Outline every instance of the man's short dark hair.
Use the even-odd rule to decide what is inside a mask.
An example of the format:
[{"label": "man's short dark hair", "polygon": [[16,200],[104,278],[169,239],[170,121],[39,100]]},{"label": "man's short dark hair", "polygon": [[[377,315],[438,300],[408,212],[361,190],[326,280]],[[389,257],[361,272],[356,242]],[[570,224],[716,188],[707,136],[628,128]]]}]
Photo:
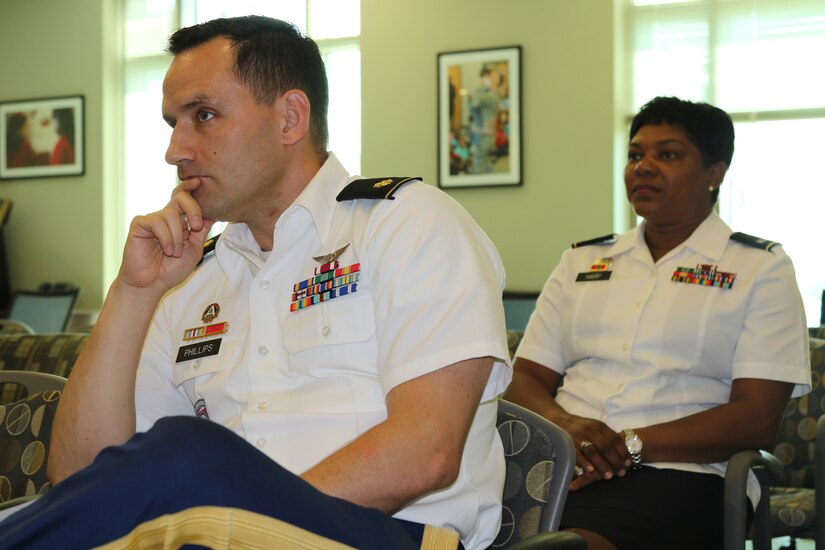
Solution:
[{"label": "man's short dark hair", "polygon": [[201,45],[217,37],[229,38],[235,51],[235,71],[240,81],[249,88],[258,104],[271,105],[285,92],[291,89],[299,89],[305,92],[310,102],[310,130],[313,143],[319,152],[326,152],[328,140],[327,112],[329,100],[327,78],[324,64],[316,43],[304,35],[291,23],[263,16],[244,16],[232,18],[222,18],[180,29],[170,36],[166,51],[175,55]]}]

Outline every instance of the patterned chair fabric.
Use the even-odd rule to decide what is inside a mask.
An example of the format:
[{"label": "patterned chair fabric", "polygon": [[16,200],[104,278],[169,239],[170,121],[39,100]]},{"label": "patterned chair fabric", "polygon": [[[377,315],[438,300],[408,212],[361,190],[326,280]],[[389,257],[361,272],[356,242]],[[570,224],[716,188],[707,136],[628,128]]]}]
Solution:
[{"label": "patterned chair fabric", "polygon": [[11,500],[42,494],[51,486],[46,476],[46,462],[52,425],[56,409],[61,395],[61,391],[47,391],[32,395],[27,398],[12,404],[0,405],[0,508]]},{"label": "patterned chair fabric", "polygon": [[[85,345],[88,335],[84,333],[46,333],[42,334],[24,334],[0,335],[0,370],[13,370],[43,372],[60,376],[67,378],[77,358]],[[15,384],[5,384],[0,387],[0,403],[9,403],[19,401],[26,396],[25,389]]]},{"label": "patterned chair fabric", "polygon": [[825,414],[825,340],[810,338],[810,347],[812,374],[812,390],[809,394],[790,400],[781,424],[777,443],[772,452],[784,466],[786,482],[784,487],[771,487],[772,537],[790,536],[796,538],[813,538],[815,523],[814,514],[814,480],[816,431],[818,419]]},{"label": "patterned chair fabric", "polygon": [[514,358],[517,349],[523,336],[523,332],[511,331],[507,331],[507,337],[508,347],[510,354],[511,358]]},{"label": "patterned chair fabric", "polygon": [[541,532],[554,531],[558,528],[576,458],[575,449],[569,435],[563,430],[543,417],[512,403],[500,399],[497,424],[505,452],[506,474],[503,498],[502,523],[499,533],[491,548],[508,548]]},{"label": "patterned chair fabric", "polygon": [[817,327],[809,327],[808,329],[810,338],[825,339],[825,325],[821,325]]}]

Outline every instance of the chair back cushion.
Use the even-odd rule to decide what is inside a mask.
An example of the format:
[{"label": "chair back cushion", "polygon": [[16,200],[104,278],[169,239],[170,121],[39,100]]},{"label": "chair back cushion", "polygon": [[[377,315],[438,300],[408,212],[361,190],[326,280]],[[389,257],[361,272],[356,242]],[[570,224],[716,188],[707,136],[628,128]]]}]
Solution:
[{"label": "chair back cushion", "polygon": [[532,422],[530,418],[519,417],[505,411],[500,406],[498,415],[497,426],[505,450],[506,470],[501,527],[497,537],[490,548],[506,548],[539,532],[541,527],[542,515],[547,504],[549,490],[555,466],[555,453],[553,445],[541,424]]},{"label": "chair back cushion", "polygon": [[32,395],[25,399],[14,403],[0,406],[0,503],[20,497],[41,494],[51,486],[46,477],[46,466],[53,419],[61,395],[61,391],[48,391]]},{"label": "chair back cushion", "polygon": [[[58,375],[67,378],[86,342],[89,334],[83,333],[54,333],[52,334],[17,334],[0,336],[0,370],[15,370],[41,372]],[[12,403],[24,398],[26,394],[25,389],[15,384],[7,384],[0,387],[0,403]]]},{"label": "chair back cushion", "polygon": [[787,479],[786,486],[814,488],[814,458],[816,427],[819,417],[825,414],[825,354],[825,340],[810,338],[812,390],[809,394],[790,400],[781,423],[777,443],[771,451],[783,464]]}]

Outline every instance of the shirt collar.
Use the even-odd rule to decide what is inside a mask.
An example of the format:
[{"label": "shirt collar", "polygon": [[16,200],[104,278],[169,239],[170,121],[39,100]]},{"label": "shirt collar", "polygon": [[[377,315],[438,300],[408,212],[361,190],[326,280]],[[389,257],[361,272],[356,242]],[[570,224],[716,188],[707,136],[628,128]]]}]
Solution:
[{"label": "shirt collar", "polygon": [[[665,256],[668,257],[678,253],[687,247],[710,260],[720,260],[726,248],[732,231],[728,225],[723,222],[716,212],[712,211],[708,217],[697,227],[687,240],[676,247]],[[630,231],[619,236],[608,252],[608,256],[617,256],[625,252],[634,251],[645,253],[645,257],[649,257],[649,252],[644,237],[646,222],[644,221]]]},{"label": "shirt collar", "polygon": [[[331,226],[337,202],[335,198],[340,191],[352,178],[334,154],[329,151],[328,158],[300,194],[276,222],[275,231],[304,223],[312,223],[319,237],[320,241],[324,242]],[[216,246],[216,255],[221,268],[230,280],[237,282],[241,276],[243,270],[250,266],[231,257],[235,254],[239,254],[251,262],[255,272],[265,263],[256,240],[245,223],[230,223],[225,228]]]},{"label": "shirt collar", "polygon": [[304,214],[308,214],[312,220],[321,242],[325,242],[331,226],[337,205],[336,197],[340,191],[352,178],[334,154],[329,151],[327,159],[310,182],[276,223],[276,229],[296,222]]}]

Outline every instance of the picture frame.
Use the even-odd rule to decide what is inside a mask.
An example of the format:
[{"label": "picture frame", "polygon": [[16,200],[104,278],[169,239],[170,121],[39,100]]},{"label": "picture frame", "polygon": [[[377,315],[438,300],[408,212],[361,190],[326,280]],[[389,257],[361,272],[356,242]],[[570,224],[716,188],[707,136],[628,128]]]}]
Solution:
[{"label": "picture frame", "polygon": [[38,178],[58,176],[77,176],[85,173],[84,130],[84,95],[0,102],[0,180],[27,178]]},{"label": "picture frame", "polygon": [[523,147],[522,142],[522,91],[521,46],[504,47],[439,53],[437,57],[438,75],[438,185],[443,188],[469,188],[499,186],[516,186],[522,184]]}]

